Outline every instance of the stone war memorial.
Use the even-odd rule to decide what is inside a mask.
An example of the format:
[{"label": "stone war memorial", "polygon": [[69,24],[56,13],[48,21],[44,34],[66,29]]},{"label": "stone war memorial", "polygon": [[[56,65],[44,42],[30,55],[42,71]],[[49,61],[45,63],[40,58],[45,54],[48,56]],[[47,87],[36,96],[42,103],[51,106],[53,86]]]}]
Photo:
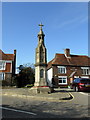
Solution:
[{"label": "stone war memorial", "polygon": [[42,29],[43,28],[41,27],[45,25],[39,24],[40,28],[40,32],[38,34],[38,45],[35,52],[35,80],[34,87],[33,87],[29,90],[35,93],[51,93],[51,88],[48,86],[47,81],[47,52],[44,42],[44,38],[45,36]]}]

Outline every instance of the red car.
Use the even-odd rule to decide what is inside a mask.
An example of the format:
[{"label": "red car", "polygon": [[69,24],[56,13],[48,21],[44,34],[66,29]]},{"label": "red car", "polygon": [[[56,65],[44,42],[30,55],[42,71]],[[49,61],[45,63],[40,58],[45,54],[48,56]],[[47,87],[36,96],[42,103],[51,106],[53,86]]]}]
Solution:
[{"label": "red car", "polygon": [[71,83],[71,88],[75,89],[74,90],[78,92],[79,91],[90,91],[90,79],[86,78],[76,78],[75,80],[74,78],[72,85]]}]

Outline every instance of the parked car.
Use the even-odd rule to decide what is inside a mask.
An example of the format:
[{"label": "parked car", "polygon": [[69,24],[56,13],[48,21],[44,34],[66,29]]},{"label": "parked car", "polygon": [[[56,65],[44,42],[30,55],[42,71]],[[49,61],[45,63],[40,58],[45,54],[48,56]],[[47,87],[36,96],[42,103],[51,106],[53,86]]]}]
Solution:
[{"label": "parked car", "polygon": [[75,89],[74,90],[78,92],[79,91],[90,91],[90,79],[86,78],[76,78],[75,80],[74,78],[72,85],[71,83],[71,88]]}]

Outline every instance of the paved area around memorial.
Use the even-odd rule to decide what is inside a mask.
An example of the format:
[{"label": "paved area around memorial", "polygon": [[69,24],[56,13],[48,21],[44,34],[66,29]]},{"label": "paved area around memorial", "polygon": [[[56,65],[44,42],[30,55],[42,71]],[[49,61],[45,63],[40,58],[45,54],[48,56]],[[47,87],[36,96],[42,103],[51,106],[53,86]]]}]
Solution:
[{"label": "paved area around memorial", "polygon": [[65,90],[67,89],[54,89],[56,90],[52,93],[48,94],[42,94],[44,93],[38,94],[32,94],[29,89],[24,89],[20,88],[22,89],[2,89],[2,93],[0,94],[7,96],[18,97],[30,99],[31,98],[39,100],[43,100],[54,101],[61,101],[72,100],[74,96],[69,92],[69,89]]}]

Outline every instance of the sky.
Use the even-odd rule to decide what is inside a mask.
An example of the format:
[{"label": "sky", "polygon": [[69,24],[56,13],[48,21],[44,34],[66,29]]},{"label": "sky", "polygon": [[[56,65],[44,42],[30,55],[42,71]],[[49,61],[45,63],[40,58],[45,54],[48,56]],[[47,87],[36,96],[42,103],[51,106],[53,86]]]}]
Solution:
[{"label": "sky", "polygon": [[3,52],[13,54],[15,48],[17,51],[17,67],[20,65],[30,63],[35,63],[35,48],[37,47],[38,41],[37,34],[39,33],[40,29],[41,28],[37,25],[41,23],[45,26],[43,26],[43,31],[45,35],[45,40],[44,38],[45,45],[47,49],[47,60],[48,62],[54,58],[56,53],[64,53],[64,49],[69,48],[71,54],[82,55],[88,55],[88,2],[3,2],[2,5],[2,48]]}]

